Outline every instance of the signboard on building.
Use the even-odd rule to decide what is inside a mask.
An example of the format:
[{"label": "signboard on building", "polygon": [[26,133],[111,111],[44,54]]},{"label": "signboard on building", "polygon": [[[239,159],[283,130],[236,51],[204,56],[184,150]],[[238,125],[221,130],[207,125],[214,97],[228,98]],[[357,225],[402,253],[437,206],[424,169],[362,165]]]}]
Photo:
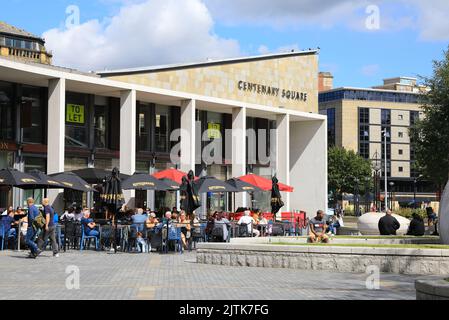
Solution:
[{"label": "signboard on building", "polygon": [[85,122],[85,108],[83,105],[67,104],[66,113],[66,122],[70,123],[79,124],[84,124]]},{"label": "signboard on building", "polygon": [[220,139],[221,137],[221,124],[213,123],[208,123],[208,138],[211,139]]}]

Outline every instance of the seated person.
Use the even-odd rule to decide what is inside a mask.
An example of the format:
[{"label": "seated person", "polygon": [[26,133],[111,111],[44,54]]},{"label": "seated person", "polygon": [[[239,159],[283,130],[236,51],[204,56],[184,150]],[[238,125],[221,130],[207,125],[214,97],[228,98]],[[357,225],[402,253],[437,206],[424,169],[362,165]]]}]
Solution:
[{"label": "seated person", "polygon": [[181,229],[181,239],[185,250],[186,248],[187,250],[187,240],[190,239],[191,233],[191,221],[186,218],[186,214],[184,210],[182,210],[180,214],[179,221],[178,219],[179,225],[178,225]]},{"label": "seated person", "polygon": [[90,211],[87,209],[85,209],[83,214],[84,214],[83,218],[81,220],[82,225],[83,223],[84,228],[84,232],[86,236],[99,237],[99,232],[100,231],[96,230],[96,225],[94,221],[90,217]]},{"label": "seated person", "polygon": [[14,237],[15,239],[16,235],[16,229],[11,227],[13,226],[11,225],[15,225],[19,222],[16,222],[14,216],[15,216],[15,212],[14,211],[11,207],[6,216],[3,216],[0,222],[3,225],[5,237],[6,239]]},{"label": "seated person", "polygon": [[321,209],[317,213],[316,217],[310,220],[309,223],[309,230],[310,228],[308,242],[311,243],[329,243],[329,238],[326,234],[327,224],[326,226],[326,221],[324,217],[324,213]]},{"label": "seated person", "polygon": [[392,216],[392,212],[391,210],[387,210],[386,215],[379,220],[378,226],[380,234],[381,235],[388,236],[392,236],[396,235],[396,231],[400,229],[400,224],[396,218]]},{"label": "seated person", "polygon": [[143,234],[140,232],[137,233],[137,238],[136,240],[138,249],[140,253],[144,253],[148,252],[148,246],[146,241],[143,237]]},{"label": "seated person", "polygon": [[158,224],[159,222],[157,218],[155,212],[151,212],[147,220],[146,221],[146,227],[147,229],[151,229],[155,228]]},{"label": "seated person", "polygon": [[144,227],[144,225],[148,219],[146,215],[143,214],[143,211],[144,212],[142,208],[138,208],[140,209],[137,209],[137,213],[131,217],[133,225],[134,226],[136,227],[138,231],[143,231]]},{"label": "seated person", "polygon": [[413,218],[409,226],[408,230],[407,235],[416,236],[423,236],[425,233],[425,225],[423,220],[415,211],[412,216]]},{"label": "seated person", "polygon": [[435,222],[437,217],[432,207],[428,206],[426,209],[426,211],[428,219],[428,227],[429,227],[433,226]]},{"label": "seated person", "polygon": [[[260,213],[259,218],[258,226],[266,226],[266,230],[265,233],[266,235],[270,235],[272,232],[272,224],[271,226],[268,220],[263,213]],[[259,227],[261,231],[261,229],[263,228]]]},{"label": "seated person", "polygon": [[64,213],[61,217],[61,221],[74,221],[75,219],[75,208],[72,207],[70,208],[64,212]]},{"label": "seated person", "polygon": [[337,231],[340,227],[344,227],[344,224],[342,216],[341,217],[340,213],[335,213],[332,217],[330,221],[329,228],[329,232],[334,235],[338,234],[337,233]]},{"label": "seated person", "polygon": [[248,210],[247,209],[244,213],[244,217],[243,215],[239,220],[237,224],[240,225],[247,225],[248,230],[248,234],[252,235],[250,236],[259,237],[260,235],[260,231],[255,228],[254,227],[254,226],[256,223],[254,219],[250,216],[251,212]]},{"label": "seated person", "polygon": [[218,228],[221,228],[219,233],[221,236],[221,240],[222,242],[226,242],[228,239],[229,233],[228,229],[230,225],[230,221],[226,218],[225,218],[223,213],[221,212],[219,212],[216,217],[215,222],[214,230]]}]

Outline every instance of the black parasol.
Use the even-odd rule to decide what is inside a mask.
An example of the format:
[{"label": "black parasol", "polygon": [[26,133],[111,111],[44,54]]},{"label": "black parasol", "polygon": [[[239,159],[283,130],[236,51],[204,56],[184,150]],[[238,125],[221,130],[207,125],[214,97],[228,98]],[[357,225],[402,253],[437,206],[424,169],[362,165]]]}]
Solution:
[{"label": "black parasol", "polygon": [[28,173],[40,181],[39,188],[46,189],[63,189],[67,187],[52,177],[38,170],[33,170]]},{"label": "black parasol", "polygon": [[276,215],[284,205],[279,189],[278,180],[276,176],[275,175],[272,179],[272,190],[271,203],[272,211],[273,215]]},{"label": "black parasol", "polygon": [[121,184],[120,173],[118,169],[114,168],[111,174],[105,177],[103,184],[103,192],[100,196],[102,202],[113,210],[114,214],[116,214],[117,210],[122,207],[125,202],[124,196]]},{"label": "black parasol", "polygon": [[201,208],[201,203],[196,186],[194,182],[195,177],[193,171],[190,171],[186,177],[182,178],[182,183],[180,188],[181,196],[181,209],[185,210],[188,215],[192,215],[196,209]]},{"label": "black parasol", "polygon": [[15,169],[8,168],[0,170],[0,186],[16,187],[23,189],[33,189],[42,182],[37,178],[29,174],[24,173],[19,171]]},{"label": "black parasol", "polygon": [[195,184],[197,192],[200,193],[219,193],[234,192],[238,192],[238,189],[231,185],[223,181],[219,180],[214,177],[203,177],[193,183]]},{"label": "black parasol", "polygon": [[236,193],[237,192],[264,192],[266,191],[258,187],[243,181],[237,178],[233,178],[225,182],[237,189]]},{"label": "black parasol", "polygon": [[[93,168],[87,168],[78,170],[70,171],[75,174],[90,184],[101,184],[106,177],[110,175],[111,172],[103,169]],[[126,179],[130,178],[130,175],[120,174],[120,177],[122,181],[126,180]]]},{"label": "black parasol", "polygon": [[136,174],[122,182],[122,189],[127,190],[149,190],[164,191],[171,190],[171,186],[170,186],[163,182],[147,174]]},{"label": "black parasol", "polygon": [[70,189],[75,191],[86,192],[95,191],[88,183],[77,175],[71,172],[67,172],[63,173],[53,174],[50,176],[62,184],[64,189]]}]

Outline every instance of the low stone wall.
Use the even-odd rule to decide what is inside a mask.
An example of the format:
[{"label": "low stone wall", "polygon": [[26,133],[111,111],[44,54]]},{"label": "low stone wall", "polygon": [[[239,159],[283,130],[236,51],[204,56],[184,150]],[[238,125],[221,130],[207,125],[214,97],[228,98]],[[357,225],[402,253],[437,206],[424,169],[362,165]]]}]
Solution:
[{"label": "low stone wall", "polygon": [[205,243],[198,244],[197,257],[197,263],[231,266],[274,268],[285,268],[305,270],[323,270],[337,272],[365,273],[368,266],[377,265],[381,272],[399,274],[420,275],[449,275],[449,250],[433,249],[412,249],[378,248],[307,246],[273,245],[248,245]]},{"label": "low stone wall", "polygon": [[[393,238],[395,237],[387,238],[389,237],[381,238],[369,238],[371,237],[362,238],[358,237],[358,238],[353,237],[349,238],[332,238],[331,243],[334,244],[356,244],[379,245],[388,245],[411,244],[441,244],[439,237],[415,237]],[[230,242],[232,244],[276,244],[280,243],[285,244],[307,244],[307,237],[258,237],[256,238],[232,238]]]},{"label": "low stone wall", "polygon": [[416,292],[416,296],[417,300],[449,300],[449,282],[443,279],[439,280],[417,280],[415,283]]}]

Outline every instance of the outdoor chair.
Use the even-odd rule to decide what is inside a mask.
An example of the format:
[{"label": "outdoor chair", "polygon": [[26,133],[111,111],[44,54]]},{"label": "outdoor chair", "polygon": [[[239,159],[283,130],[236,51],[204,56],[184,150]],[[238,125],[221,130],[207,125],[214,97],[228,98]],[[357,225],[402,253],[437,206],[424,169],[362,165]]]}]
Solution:
[{"label": "outdoor chair", "polygon": [[99,249],[99,237],[97,236],[89,236],[85,234],[85,228],[84,224],[81,224],[81,236],[80,247],[80,251],[83,251],[87,241],[87,248],[89,247],[90,243],[90,242],[93,238],[95,241],[95,245],[97,252]]},{"label": "outdoor chair", "polygon": [[175,245],[175,253],[177,250],[181,254],[183,253],[183,249],[181,237],[181,228],[170,227],[168,230],[168,236],[166,240],[163,240],[163,245],[165,254],[166,253],[168,253],[168,249],[169,243],[173,241]]},{"label": "outdoor chair", "polygon": [[14,245],[17,241],[16,236],[10,236],[8,237],[6,233],[3,225],[0,225],[0,229],[1,247],[2,252],[4,249],[5,243],[7,248],[8,248],[9,241],[10,239],[14,239]]},{"label": "outdoor chair", "polygon": [[193,250],[192,249],[192,243],[195,249],[198,242],[207,242],[207,236],[205,231],[207,224],[203,223],[193,228],[191,234],[191,238],[189,242],[189,251]]},{"label": "outdoor chair", "polygon": [[137,226],[134,225],[129,228],[129,230],[128,235],[126,243],[127,247],[124,249],[128,252],[135,251],[137,250],[137,236],[139,231]]}]

